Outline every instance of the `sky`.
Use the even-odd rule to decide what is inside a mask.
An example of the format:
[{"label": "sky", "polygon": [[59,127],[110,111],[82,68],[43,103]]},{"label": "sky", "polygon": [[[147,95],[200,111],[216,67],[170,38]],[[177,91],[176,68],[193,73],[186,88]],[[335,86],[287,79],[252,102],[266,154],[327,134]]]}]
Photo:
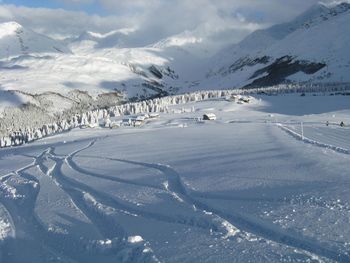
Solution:
[{"label": "sky", "polygon": [[60,8],[73,11],[81,11],[85,12],[89,14],[93,14],[108,15],[108,9],[104,8],[98,1],[80,0],[63,1],[57,0],[24,0],[0,0],[1,3],[6,4],[12,4],[18,6],[25,6],[35,8],[45,8],[56,9]]},{"label": "sky", "polygon": [[204,39],[209,38],[229,43],[234,43],[239,41],[252,31],[290,20],[320,0],[192,0],[55,0],[0,0],[0,22],[15,21],[38,32],[58,38],[64,38],[78,35],[85,31],[91,31],[103,33],[119,29],[129,29],[130,39],[133,39],[133,43],[137,42],[141,45],[146,45],[167,37],[186,31],[194,32],[195,35]]}]

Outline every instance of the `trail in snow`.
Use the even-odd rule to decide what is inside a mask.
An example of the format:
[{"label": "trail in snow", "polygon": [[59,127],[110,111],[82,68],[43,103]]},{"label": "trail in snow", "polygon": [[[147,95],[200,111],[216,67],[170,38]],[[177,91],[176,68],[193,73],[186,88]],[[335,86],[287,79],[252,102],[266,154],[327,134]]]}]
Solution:
[{"label": "trail in snow", "polygon": [[[117,211],[129,211],[128,207],[121,204],[115,199],[88,186],[64,175],[62,168],[64,165],[70,163],[66,160],[76,154],[91,147],[95,144],[96,140],[94,140],[87,145],[87,146],[77,150],[63,157],[58,156],[54,154],[54,150],[49,153],[50,154],[49,158],[53,160],[55,163],[52,169],[48,173],[71,198],[74,203],[89,219],[99,230],[104,238],[112,241],[112,250],[116,255],[127,246],[128,235],[126,231],[118,222],[116,216],[112,215]],[[155,255],[148,257],[149,252],[153,250],[150,249],[145,255],[143,246],[130,247],[128,254],[128,259],[131,263],[133,258],[138,262],[140,259],[150,261],[158,261]]]},{"label": "trail in snow", "polygon": [[[26,198],[21,199],[20,202],[16,202],[17,200],[9,198],[4,198],[0,195],[1,200],[12,216],[16,232],[24,233],[28,239],[17,237],[13,240],[8,240],[7,245],[7,250],[13,253],[19,253],[22,249],[26,252],[29,250],[33,250],[31,253],[45,254],[52,258],[61,258],[70,262],[70,260],[63,255],[69,255],[73,256],[84,248],[77,246],[77,243],[72,243],[67,240],[67,237],[48,232],[35,215],[34,209],[38,194],[40,190],[40,185],[37,179],[25,171],[41,163],[41,159],[48,150],[44,150],[34,161],[33,164],[19,169],[14,175],[14,176],[35,182],[35,187],[28,187],[25,189],[21,189]],[[5,262],[11,262],[12,260],[11,253],[7,253],[4,257]],[[43,253],[38,252],[44,248]]]},{"label": "trail in snow", "polygon": [[342,254],[334,249],[329,248],[325,245],[321,244],[317,241],[307,237],[300,237],[291,233],[284,231],[278,227],[259,219],[246,215],[241,214],[236,211],[233,213],[227,213],[206,204],[196,199],[190,194],[187,191],[183,184],[180,176],[174,169],[167,165],[138,162],[127,160],[111,158],[105,158],[110,160],[138,165],[159,170],[165,175],[169,182],[168,189],[177,196],[178,196],[190,205],[207,213],[215,215],[222,220],[222,223],[229,222],[236,229],[242,230],[251,233],[269,240],[299,249],[304,250],[310,253],[323,257],[342,262],[350,261],[350,257],[346,254]]},{"label": "trail in snow", "polygon": [[[68,189],[72,187],[81,191],[88,193],[101,203],[108,206],[112,207],[119,211],[125,211],[136,216],[139,216],[150,219],[163,222],[181,224],[197,227],[210,230],[211,229],[216,229],[215,225],[205,221],[201,220],[194,221],[194,218],[189,218],[183,217],[176,218],[166,215],[144,210],[133,206],[128,204],[116,197],[113,197],[109,195],[99,191],[83,183],[81,183],[64,175],[63,175],[62,171],[58,172],[57,173],[57,169],[55,173],[55,178],[57,178],[58,182]],[[62,169],[62,163],[59,164],[58,169]]]},{"label": "trail in snow", "polygon": [[147,187],[157,189],[163,189],[161,188],[151,184],[141,183],[136,181],[128,180],[116,177],[117,176],[112,176],[104,175],[92,172],[79,166],[74,160],[74,156],[78,153],[76,153],[67,157],[65,160],[68,166],[72,169],[82,174],[87,175],[92,177],[96,177],[102,179],[108,180],[120,183],[133,185],[136,186]]},{"label": "trail in snow", "polygon": [[[52,144],[36,156],[26,155],[33,158],[33,162],[19,168],[0,178],[0,200],[13,233],[6,234],[6,247],[0,249],[0,261],[12,262],[11,253],[19,255],[23,247],[28,249],[22,253],[27,256],[30,249],[34,254],[45,256],[33,259],[36,263],[61,258],[62,262],[79,261],[111,262],[116,259],[121,262],[157,262],[157,252],[163,257],[169,253],[178,253],[185,257],[187,251],[178,240],[190,233],[192,240],[182,243],[187,246],[199,237],[204,237],[203,243],[197,245],[202,250],[193,252],[190,259],[212,253],[217,260],[225,252],[240,253],[240,247],[247,251],[253,248],[250,242],[257,241],[258,249],[251,254],[265,256],[278,250],[277,255],[298,261],[298,257],[319,260],[349,262],[347,229],[337,227],[334,235],[323,239],[323,235],[333,229],[322,230],[328,220],[316,222],[313,228],[311,220],[324,219],[323,214],[345,227],[349,209],[346,187],[350,183],[340,169],[317,176],[324,166],[315,166],[313,162],[323,160],[324,156],[302,159],[304,144],[293,143],[293,139],[280,132],[276,125],[266,124],[259,119],[255,122],[230,124],[221,121],[208,123],[206,133],[191,126],[174,132],[158,130],[135,135],[130,148],[129,137],[123,142],[115,141],[115,146],[109,147],[114,140],[91,137],[62,145]],[[47,230],[52,222],[67,230],[66,234]],[[337,135],[329,134],[329,142],[346,143],[346,136],[338,139]],[[44,203],[45,192],[63,193]],[[87,221],[80,221],[69,217],[69,210],[73,210]],[[323,129],[309,129],[316,132],[311,139],[324,136]],[[154,155],[146,157],[150,162],[135,161],[147,154],[154,149]],[[272,194],[253,194],[254,189],[261,191],[277,190]],[[223,139],[207,143],[208,139],[219,133]],[[150,233],[159,224],[166,233]],[[169,240],[177,248],[167,248],[162,242]],[[132,147],[147,140],[144,150]],[[142,237],[130,237],[128,231],[138,232]],[[68,209],[58,215],[56,205]],[[287,123],[286,128],[299,135],[297,130]],[[255,140],[250,137],[259,129],[259,137]],[[289,186],[302,188],[285,193]],[[335,237],[340,230],[345,230],[344,237]],[[242,132],[233,133],[234,128],[247,128]],[[79,228],[83,223],[87,225],[86,233]],[[300,211],[305,212],[305,221],[300,219]],[[276,144],[275,138],[282,138],[284,143]],[[71,220],[71,228],[63,223],[67,219]],[[329,158],[340,156],[327,151]],[[331,161],[327,164],[331,170],[336,162]],[[149,173],[150,169],[157,176],[155,181]],[[155,254],[150,250],[153,246],[158,249]],[[323,194],[324,189],[331,191],[335,193]],[[81,239],[68,231],[81,234]],[[86,163],[95,159],[97,165]],[[348,159],[348,155],[341,155],[344,159],[341,163]],[[216,248],[206,250],[212,243]],[[176,166],[167,165],[169,159]],[[311,147],[316,154],[320,149]],[[145,197],[145,201],[133,202]],[[160,164],[151,162],[159,159]],[[98,156],[103,153],[109,157]],[[10,254],[1,253],[2,249]],[[116,172],[120,168],[123,174]],[[336,205],[329,204],[335,200]],[[266,217],[264,213],[273,214]],[[191,188],[185,182],[190,182]],[[231,254],[224,259],[230,259]]]},{"label": "trail in snow", "polygon": [[[167,222],[184,224],[218,231],[220,227],[217,222],[195,222],[191,219],[186,220],[173,218],[155,213],[144,211],[126,204],[122,201],[108,195],[100,192],[85,184],[79,182],[64,175],[61,168],[66,164],[70,168],[85,175],[137,186],[152,187],[157,189],[161,188],[149,185],[121,179],[111,176],[106,176],[92,173],[75,163],[74,158],[77,154],[92,147],[97,141],[93,140],[88,145],[65,156],[59,156],[54,153],[55,148],[51,147],[45,150],[34,159],[33,163],[18,169],[8,176],[14,175],[22,177],[39,185],[34,193],[27,193],[32,198],[26,201],[24,206],[18,211],[12,204],[5,200],[5,204],[9,209],[9,213],[16,214],[21,218],[26,218],[28,223],[25,225],[18,221],[14,220],[14,225],[19,229],[26,229],[30,226],[38,231],[31,233],[35,239],[39,238],[44,241],[42,245],[46,242],[54,247],[60,237],[56,235],[46,234],[40,223],[36,218],[34,212],[35,201],[40,190],[40,184],[37,179],[25,171],[36,167],[40,170],[42,174],[49,176],[68,194],[76,206],[90,219],[93,224],[97,226],[101,233],[104,237],[119,242],[127,237],[125,230],[120,227],[110,214],[106,215],[101,207],[104,206],[146,218]],[[285,232],[277,227],[257,219],[242,215],[236,211],[235,213],[227,213],[206,204],[194,198],[196,193],[189,193],[183,183],[180,176],[174,169],[167,165],[159,164],[147,163],[111,158],[105,158],[105,159],[137,165],[158,170],[164,174],[167,180],[165,190],[180,200],[185,202],[196,210],[201,210],[204,214],[219,218],[222,225],[226,227],[234,236],[237,232],[237,229],[248,232],[273,241],[307,251],[314,254],[338,261],[345,261],[350,260],[348,256],[341,254],[334,250],[320,244],[317,241],[306,238],[300,238],[290,233]],[[69,255],[73,258],[77,248],[75,245],[73,250],[70,245],[65,248],[64,254]],[[54,165],[50,167],[45,166],[43,161],[49,158],[54,161]],[[233,226],[233,230],[228,227],[229,225]],[[5,181],[10,177],[3,177]],[[74,239],[69,242],[74,244]],[[115,246],[119,248],[120,244]]]},{"label": "trail in snow", "polygon": [[[26,189],[24,196],[29,197],[24,199],[19,203],[12,199],[5,198],[0,194],[0,199],[7,209],[10,214],[14,215],[14,231],[21,232],[25,232],[31,239],[35,240],[34,244],[35,248],[28,244],[31,240],[21,242],[18,238],[8,241],[6,250],[13,251],[17,251],[28,248],[38,251],[43,248],[49,251],[50,257],[60,259],[68,263],[72,259],[80,261],[82,260],[87,261],[92,259],[88,252],[91,249],[98,253],[92,257],[98,260],[100,254],[100,262],[105,262],[104,258],[106,257],[104,250],[109,254],[115,254],[115,259],[119,259],[123,262],[140,262],[158,262],[157,258],[151,254],[151,249],[147,248],[146,243],[142,242],[143,245],[135,244],[133,245],[128,243],[128,237],[124,229],[119,225],[111,214],[106,214],[99,203],[85,192],[72,186],[65,184],[64,178],[61,174],[61,168],[64,163],[64,159],[53,155],[54,147],[50,147],[37,156],[32,164],[23,167],[15,171],[11,176],[17,176],[35,182],[36,186],[32,189]],[[42,224],[37,217],[34,211],[35,204],[40,190],[40,180],[29,173],[24,172],[32,168],[36,168],[41,172],[41,176],[48,176],[60,187],[66,192],[77,207],[100,230],[106,241],[104,246],[103,241],[95,240],[77,240],[69,236],[48,231]],[[44,161],[49,158],[55,161],[51,168],[44,165]],[[4,261],[9,262],[13,259],[5,255],[1,255]]]},{"label": "trail in snow", "polygon": [[279,128],[295,138],[304,142],[307,143],[320,147],[330,149],[340,153],[346,154],[350,154],[350,150],[348,149],[337,146],[335,146],[331,144],[324,143],[316,140],[310,139],[302,134],[295,131],[282,124],[277,124],[277,125]]}]

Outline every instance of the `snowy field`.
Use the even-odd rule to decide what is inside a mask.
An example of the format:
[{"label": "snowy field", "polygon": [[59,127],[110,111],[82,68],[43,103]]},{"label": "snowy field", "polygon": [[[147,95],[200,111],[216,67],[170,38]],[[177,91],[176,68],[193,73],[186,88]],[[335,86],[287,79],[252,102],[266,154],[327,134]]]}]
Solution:
[{"label": "snowy field", "polygon": [[[139,127],[122,127],[118,129],[76,129],[70,132],[46,138],[25,146],[0,150],[0,262],[350,262],[350,195],[349,154],[320,146],[324,144],[350,150],[350,128],[337,125],[342,121],[350,125],[350,96],[307,96],[287,95],[256,97],[252,104],[242,105],[223,100],[211,100],[176,106],[175,113],[163,114]],[[300,121],[304,123],[304,136],[320,144],[307,143],[280,127],[283,126],[297,134],[301,133]],[[203,122],[195,119],[209,112],[216,113],[217,120]],[[179,113],[194,108],[195,112]]]}]

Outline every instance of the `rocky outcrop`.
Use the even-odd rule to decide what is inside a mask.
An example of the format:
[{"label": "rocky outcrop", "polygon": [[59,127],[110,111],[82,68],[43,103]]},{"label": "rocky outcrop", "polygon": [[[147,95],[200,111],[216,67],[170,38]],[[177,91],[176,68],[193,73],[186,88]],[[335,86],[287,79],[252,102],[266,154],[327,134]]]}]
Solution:
[{"label": "rocky outcrop", "polygon": [[327,65],[323,63],[312,62],[303,60],[296,60],[290,56],[285,56],[275,60],[273,63],[263,68],[256,71],[250,78],[250,79],[255,81],[245,87],[263,87],[276,85],[285,82],[286,78],[290,76],[299,72],[302,72],[306,74],[313,74],[317,72]]}]

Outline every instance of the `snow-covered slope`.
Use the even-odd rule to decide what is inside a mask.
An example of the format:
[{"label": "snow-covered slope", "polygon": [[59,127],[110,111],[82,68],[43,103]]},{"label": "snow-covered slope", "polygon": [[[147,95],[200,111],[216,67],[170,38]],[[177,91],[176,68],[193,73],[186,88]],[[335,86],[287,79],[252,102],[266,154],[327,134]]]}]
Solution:
[{"label": "snow-covered slope", "polygon": [[[12,47],[16,47],[17,40],[21,38],[20,43],[25,43],[26,48],[19,48],[17,53],[11,50],[11,56],[4,55],[0,62],[0,70],[3,74],[0,83],[0,90],[9,91],[16,95],[23,94],[27,95],[27,102],[33,103],[32,97],[38,94],[44,94],[49,100],[49,107],[44,107],[54,113],[58,109],[62,112],[68,108],[57,105],[57,99],[51,100],[53,94],[58,94],[70,100],[71,93],[75,91],[83,92],[92,99],[107,93],[116,93],[128,99],[135,98],[145,98],[173,93],[192,85],[192,82],[186,82],[185,79],[201,79],[195,74],[206,70],[200,70],[193,71],[199,59],[185,50],[177,47],[160,47],[154,46],[135,48],[121,48],[123,39],[127,42],[130,31],[124,30],[114,31],[107,34],[101,34],[90,32],[85,32],[77,38],[65,41],[68,48],[62,47],[60,48],[68,52],[60,53],[55,49],[56,53],[50,53],[51,46],[56,47],[62,44],[58,42],[56,46],[52,44],[56,42],[26,29],[16,23],[7,23],[1,25],[5,33],[14,32],[12,38],[3,39],[3,46],[13,44]],[[34,101],[34,105],[42,107],[42,102]],[[8,25],[12,25],[18,29],[10,31]],[[70,101],[63,105],[70,105]]]},{"label": "snow-covered slope", "polygon": [[43,35],[37,33],[31,30],[26,28],[19,24],[15,22],[8,22],[0,24],[0,59],[9,58],[21,55],[26,55],[32,53],[70,53],[69,49],[61,43]]},{"label": "snow-covered slope", "polygon": [[134,39],[134,34],[133,36],[134,29],[121,29],[119,30],[115,30],[104,34],[96,33],[98,32],[85,31],[76,38],[74,38],[67,41],[77,45],[81,45],[81,42],[92,42],[94,48],[98,49],[109,48],[127,48],[134,47],[138,46]]},{"label": "snow-covered slope", "polygon": [[[9,107],[17,107],[25,104],[30,105],[30,109],[40,109],[40,120],[46,114],[52,115],[69,111],[73,108],[78,111],[87,107],[103,107],[119,103],[122,99],[143,98],[164,95],[173,90],[171,82],[179,77],[169,65],[174,58],[162,53],[160,49],[150,48],[130,48],[106,47],[114,43],[113,39],[118,35],[127,35],[126,31],[112,32],[104,35],[96,33],[87,33],[78,40],[76,39],[66,46],[60,42],[36,33],[16,23],[15,22],[0,24],[0,90],[1,94],[0,103],[0,112],[5,119],[20,119],[21,112],[17,112],[13,117],[13,111],[2,113]],[[105,48],[103,43],[108,43]],[[0,118],[0,122],[6,121]]]},{"label": "snow-covered slope", "polygon": [[[78,129],[16,148],[0,149],[0,262],[118,262],[122,263],[175,262],[349,262],[350,229],[349,224],[350,203],[349,182],[349,167],[350,155],[301,141],[291,136],[273,122],[277,122],[299,134],[300,121],[304,122],[304,136],[317,142],[349,149],[350,128],[339,126],[339,120],[350,123],[349,96],[306,96],[288,95],[283,96],[260,96],[250,104],[240,104],[225,100],[212,100],[172,106],[169,111],[139,127],[122,127],[118,129]],[[208,112],[217,114],[217,121],[195,121],[199,117]],[[327,119],[332,124],[325,126]]]},{"label": "snow-covered slope", "polygon": [[179,34],[171,36],[167,38],[161,40],[151,45],[149,47],[160,49],[169,52],[169,50],[176,50],[184,52],[182,53],[187,53],[187,55],[193,55],[199,58],[204,58],[209,57],[213,55],[211,51],[212,49],[209,43],[195,31],[187,31],[187,30]]},{"label": "snow-covered slope", "polygon": [[350,27],[346,26],[350,24],[350,4],[346,3],[335,5],[317,4],[290,22],[274,26],[268,29],[254,32],[238,44],[222,51],[211,61],[212,69],[209,75],[210,83],[217,83],[221,86],[244,86],[248,85],[265,86],[274,84],[289,80],[301,82],[305,81],[324,82],[341,82],[350,81],[350,77],[347,73],[350,68]]}]

